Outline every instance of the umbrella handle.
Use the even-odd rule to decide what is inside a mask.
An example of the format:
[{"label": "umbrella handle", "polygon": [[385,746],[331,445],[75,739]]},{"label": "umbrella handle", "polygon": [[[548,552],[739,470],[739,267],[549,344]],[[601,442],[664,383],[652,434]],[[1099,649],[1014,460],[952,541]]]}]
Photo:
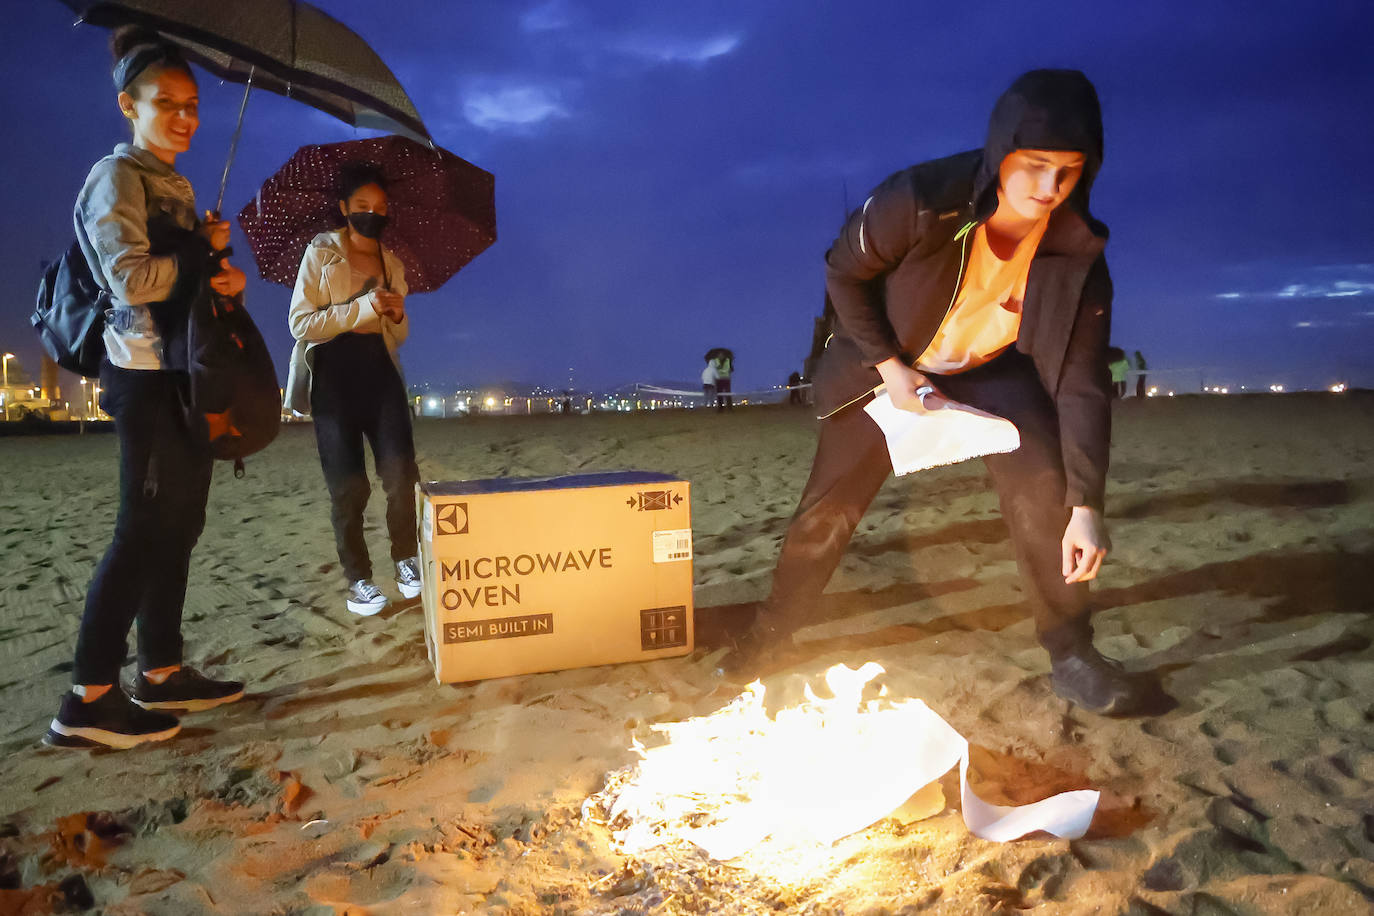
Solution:
[{"label": "umbrella handle", "polygon": [[231,141],[228,157],[223,171],[214,213],[216,219],[220,217],[230,169],[235,158],[249,95],[252,89],[255,67],[250,67],[250,70],[244,93],[238,113],[236,126]]}]

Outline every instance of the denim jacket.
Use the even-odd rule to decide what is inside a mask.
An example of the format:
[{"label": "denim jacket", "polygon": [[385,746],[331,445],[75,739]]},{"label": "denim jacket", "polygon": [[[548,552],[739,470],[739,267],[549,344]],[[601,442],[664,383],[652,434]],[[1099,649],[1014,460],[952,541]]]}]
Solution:
[{"label": "denim jacket", "polygon": [[76,235],[96,281],[111,293],[104,340],[110,363],[123,369],[156,370],[165,368],[161,338],[147,306],[170,298],[178,277],[178,262],[175,254],[153,254],[152,250],[167,250],[155,242],[160,233],[183,233],[198,226],[194,195],[190,182],[149,151],[123,142],[93,166],[78,197],[74,215]]}]

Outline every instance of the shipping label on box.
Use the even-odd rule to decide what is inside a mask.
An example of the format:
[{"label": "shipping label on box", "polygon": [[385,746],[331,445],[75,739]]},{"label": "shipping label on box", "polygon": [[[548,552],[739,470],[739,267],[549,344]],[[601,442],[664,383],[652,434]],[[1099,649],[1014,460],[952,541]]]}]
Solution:
[{"label": "shipping label on box", "polygon": [[418,484],[426,644],[439,681],[450,682],[685,655],[693,648],[692,545],[689,482],[659,473],[629,471],[544,478],[517,478]]}]

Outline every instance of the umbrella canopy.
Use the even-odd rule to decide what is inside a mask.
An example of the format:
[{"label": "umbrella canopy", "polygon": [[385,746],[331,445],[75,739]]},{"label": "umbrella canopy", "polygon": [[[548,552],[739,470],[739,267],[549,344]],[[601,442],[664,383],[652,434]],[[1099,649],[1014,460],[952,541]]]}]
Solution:
[{"label": "umbrella canopy", "polygon": [[359,35],[312,5],[296,0],[61,0],[85,22],[109,28],[129,24],[152,28],[182,48],[187,57],[222,79],[256,86],[303,102],[355,126],[399,132],[428,141],[429,134],[409,97],[386,65]]},{"label": "umbrella canopy", "polygon": [[400,257],[405,266],[407,286],[415,293],[436,289],[496,240],[494,176],[445,150],[433,149],[404,137],[390,136],[300,148],[261,188],[256,196],[238,215],[263,278],[290,286],[294,285],[305,248],[318,233],[344,225],[338,205],[342,169],[349,163],[368,163],[379,168],[388,186],[389,222],[381,243]]}]

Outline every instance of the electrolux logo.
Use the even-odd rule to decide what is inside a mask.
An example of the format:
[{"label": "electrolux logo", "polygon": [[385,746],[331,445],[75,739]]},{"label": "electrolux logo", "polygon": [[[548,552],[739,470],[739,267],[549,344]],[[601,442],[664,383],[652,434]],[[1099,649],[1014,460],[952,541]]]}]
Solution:
[{"label": "electrolux logo", "polygon": [[435,512],[435,535],[449,535],[466,534],[469,530],[469,524],[466,503],[451,503],[437,508]]}]

